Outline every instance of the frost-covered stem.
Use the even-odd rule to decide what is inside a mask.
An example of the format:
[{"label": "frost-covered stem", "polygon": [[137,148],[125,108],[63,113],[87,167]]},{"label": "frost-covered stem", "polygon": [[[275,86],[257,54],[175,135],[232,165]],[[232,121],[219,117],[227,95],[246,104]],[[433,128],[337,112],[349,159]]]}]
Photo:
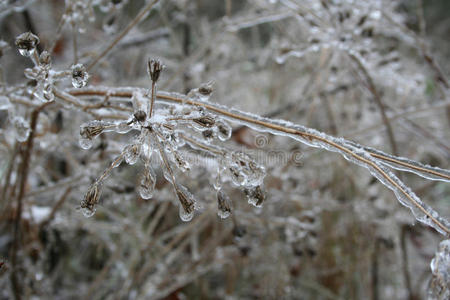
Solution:
[{"label": "frost-covered stem", "polygon": [[86,69],[89,71],[98,63],[100,59],[104,57],[126,34],[136,25],[141,21],[159,0],[153,0],[143,7],[139,13],[123,30],[95,59],[90,63]]},{"label": "frost-covered stem", "polygon": [[214,148],[209,145],[202,143],[183,134],[180,134],[180,137],[192,144],[193,144],[199,147],[200,148],[212,153],[214,153],[218,155],[223,156],[224,154],[223,152],[219,150]]},{"label": "frost-covered stem", "polygon": [[[125,155],[125,151],[121,153],[110,165],[96,181],[95,184],[101,184],[101,183],[109,174],[114,168],[114,166],[116,166],[118,162],[122,161]],[[116,127],[114,126],[116,125],[112,126],[110,127]]]},{"label": "frost-covered stem", "polygon": [[149,118],[151,118],[153,110],[153,106],[155,101],[156,91],[156,82],[154,81],[152,81],[151,94],[151,96],[149,110],[148,114]]},{"label": "frost-covered stem", "polygon": [[176,192],[178,192],[178,188],[176,184],[175,185],[176,180],[171,167],[168,161],[167,157],[163,148],[161,144],[158,140],[156,136],[156,133],[160,138],[165,139],[156,131],[152,131],[151,133],[157,145],[164,165],[172,179],[172,185],[173,185]]},{"label": "frost-covered stem", "polygon": [[190,99],[184,99],[168,95],[160,95],[157,96],[162,99],[197,106],[203,107],[211,111],[218,113],[231,119],[243,121],[244,122],[291,135],[300,137],[311,141],[315,140],[326,144],[342,152],[363,164],[367,165],[374,169],[379,175],[397,190],[444,232],[448,235],[450,235],[450,228],[448,228],[438,220],[419,203],[411,197],[408,191],[398,184],[396,180],[392,179],[390,175],[385,172],[378,164],[352,151],[346,147],[340,145],[328,138],[311,133],[304,132],[279,124],[269,122],[263,119],[259,119],[248,114],[237,114],[233,112],[209,103],[197,101]]}]

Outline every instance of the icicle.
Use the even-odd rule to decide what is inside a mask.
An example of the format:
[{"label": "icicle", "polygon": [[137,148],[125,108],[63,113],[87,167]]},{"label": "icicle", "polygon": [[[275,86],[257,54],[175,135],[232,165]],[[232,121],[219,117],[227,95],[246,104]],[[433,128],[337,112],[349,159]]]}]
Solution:
[{"label": "icicle", "polygon": [[155,188],[156,180],[156,176],[153,170],[150,166],[146,166],[143,173],[140,183],[139,192],[140,192],[140,196],[144,199],[148,199],[152,198]]},{"label": "icicle", "polygon": [[226,194],[221,190],[223,189],[219,189],[217,192],[218,210],[218,216],[223,219],[224,219],[230,216],[231,214],[231,202],[227,194]]}]

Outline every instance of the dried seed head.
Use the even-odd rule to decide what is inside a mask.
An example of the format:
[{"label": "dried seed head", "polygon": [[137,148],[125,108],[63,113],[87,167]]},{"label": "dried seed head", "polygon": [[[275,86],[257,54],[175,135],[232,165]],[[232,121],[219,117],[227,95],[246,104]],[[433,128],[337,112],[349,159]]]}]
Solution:
[{"label": "dried seed head", "polygon": [[251,204],[257,207],[261,207],[266,197],[264,192],[261,187],[262,186],[255,186],[257,187],[248,188],[244,189],[244,193],[245,193],[248,199],[249,204]]},{"label": "dried seed head", "polygon": [[209,128],[213,127],[215,123],[214,117],[213,119],[211,116],[203,116],[198,118],[193,119],[193,123],[194,122],[202,127]]},{"label": "dried seed head", "polygon": [[39,59],[39,63],[42,65],[50,65],[51,63],[51,56],[49,52],[47,51],[43,51],[40,56]]},{"label": "dried seed head", "polygon": [[82,64],[77,64],[72,66],[72,84],[75,88],[79,88],[84,87],[87,83],[89,76],[85,68]]},{"label": "dried seed head", "polygon": [[144,111],[140,110],[139,110],[134,113],[134,118],[139,122],[144,122],[147,116],[147,115]]},{"label": "dried seed head", "polygon": [[84,216],[88,217],[92,216],[95,212],[96,209],[95,206],[98,203],[100,195],[100,189],[98,183],[93,183],[95,184],[91,185],[80,204],[80,206],[83,212]]},{"label": "dried seed head", "polygon": [[231,203],[229,198],[220,188],[217,192],[218,210],[218,216],[224,219],[230,216],[231,214]]},{"label": "dried seed head", "polygon": [[30,32],[26,32],[21,34],[16,38],[15,43],[15,44],[19,50],[19,53],[24,56],[28,57],[32,55],[35,50],[36,47],[39,43],[40,42],[38,37],[37,36]]},{"label": "dried seed head", "polygon": [[151,81],[155,83],[158,81],[160,74],[164,67],[164,65],[158,60],[150,59],[148,62],[147,70],[150,77]]}]

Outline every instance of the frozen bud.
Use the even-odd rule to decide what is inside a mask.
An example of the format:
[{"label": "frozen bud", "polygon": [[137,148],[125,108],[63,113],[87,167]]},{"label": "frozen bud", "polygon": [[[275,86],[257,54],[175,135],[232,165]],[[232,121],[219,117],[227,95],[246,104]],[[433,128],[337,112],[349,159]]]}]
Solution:
[{"label": "frozen bud", "polygon": [[80,204],[83,214],[85,217],[89,217],[93,216],[96,210],[95,205],[99,202],[100,192],[99,184],[95,183],[91,185]]},{"label": "frozen bud", "polygon": [[176,191],[177,197],[181,205],[180,208],[180,219],[186,222],[189,221],[193,218],[195,206],[195,200],[193,196],[185,187],[181,185],[177,185],[176,187]]},{"label": "frozen bud", "polygon": [[141,148],[140,145],[136,144],[132,144],[125,147],[124,151],[125,155],[125,160],[128,164],[132,165],[136,163],[140,155]]},{"label": "frozen bud", "polygon": [[173,158],[177,166],[182,172],[186,172],[186,171],[190,170],[190,166],[188,162],[186,161],[184,157],[180,155],[176,150],[174,153],[173,151]]},{"label": "frozen bud", "polygon": [[164,67],[160,61],[152,59],[148,61],[147,70],[152,82],[154,82],[154,83],[158,81],[160,74]]},{"label": "frozen bud", "polygon": [[205,140],[209,142],[214,139],[215,135],[215,133],[212,129],[208,129],[203,131],[202,130],[202,135]]},{"label": "frozen bud", "polygon": [[72,84],[75,88],[79,88],[84,87],[87,83],[89,76],[85,68],[82,64],[77,64],[72,66],[71,71],[72,69]]},{"label": "frozen bud", "polygon": [[46,65],[46,66],[51,64],[51,56],[49,52],[47,51],[43,51],[40,56],[39,59],[39,63],[42,65]]},{"label": "frozen bud", "polygon": [[206,96],[210,96],[212,94],[213,90],[213,81],[209,81],[209,82],[202,84],[198,89],[198,91],[201,95]]},{"label": "frozen bud", "polygon": [[232,129],[230,125],[226,122],[221,120],[217,122],[216,121],[216,125],[218,137],[221,141],[225,141],[229,139],[230,138],[232,133]]},{"label": "frozen bud", "polygon": [[215,122],[214,118],[213,118],[210,116],[201,116],[203,117],[195,118],[194,117],[193,122],[201,127],[206,128],[210,128],[214,126]]},{"label": "frozen bud", "polygon": [[231,203],[229,198],[227,194],[225,194],[220,188],[217,192],[218,210],[218,216],[224,219],[230,216],[231,214]]},{"label": "frozen bud", "polygon": [[266,197],[264,192],[260,186],[255,186],[257,187],[253,187],[244,189],[244,192],[247,197],[248,201],[248,203],[253,205],[256,207],[261,207]]},{"label": "frozen bud", "polygon": [[147,115],[144,111],[140,110],[139,110],[134,113],[134,118],[139,122],[144,122],[146,119]]},{"label": "frozen bud", "polygon": [[144,199],[150,199],[153,195],[155,188],[156,180],[156,176],[153,170],[150,166],[146,166],[146,169],[145,169],[141,179],[139,188],[140,196]]},{"label": "frozen bud", "polygon": [[16,39],[15,44],[17,47],[21,55],[27,57],[31,56],[34,52],[36,48],[36,47],[39,43],[39,39],[37,36],[30,32],[26,32],[19,35]]}]

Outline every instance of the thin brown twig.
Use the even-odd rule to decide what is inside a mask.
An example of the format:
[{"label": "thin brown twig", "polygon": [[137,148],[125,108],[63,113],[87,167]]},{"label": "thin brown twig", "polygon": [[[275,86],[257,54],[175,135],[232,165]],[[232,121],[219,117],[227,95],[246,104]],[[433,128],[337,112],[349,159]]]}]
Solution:
[{"label": "thin brown twig", "polygon": [[21,299],[21,284],[17,272],[17,256],[20,246],[20,227],[22,215],[22,200],[25,193],[25,189],[27,181],[30,160],[31,158],[33,145],[37,122],[40,112],[46,107],[55,102],[47,102],[34,109],[31,115],[30,128],[30,133],[26,143],[22,158],[22,162],[19,169],[19,174],[21,174],[19,185],[19,192],[16,200],[17,204],[16,213],[14,221],[14,237],[11,249],[11,267],[12,265],[11,280],[15,299]]}]

